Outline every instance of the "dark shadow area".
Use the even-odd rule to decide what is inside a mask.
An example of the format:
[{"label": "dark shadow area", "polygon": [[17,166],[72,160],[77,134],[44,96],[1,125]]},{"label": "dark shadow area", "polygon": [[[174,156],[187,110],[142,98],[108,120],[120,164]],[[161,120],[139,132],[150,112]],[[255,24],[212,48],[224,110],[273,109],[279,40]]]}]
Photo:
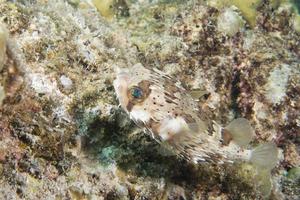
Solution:
[{"label": "dark shadow area", "polygon": [[300,13],[300,1],[298,0],[293,0],[293,2],[294,4],[297,9],[298,13]]},{"label": "dark shadow area", "polygon": [[[235,171],[235,167],[231,166],[221,166],[208,163],[201,163],[197,165],[187,162],[170,153],[148,135],[139,130],[132,121],[129,120],[126,114],[120,109],[112,111],[111,116],[105,120],[98,118],[89,125],[87,135],[84,136],[83,151],[90,156],[104,164],[116,163],[119,168],[127,173],[130,173],[140,177],[165,178],[167,182],[179,185],[187,189],[191,193],[198,189],[206,195],[210,192],[215,191],[219,191],[219,193],[226,193],[230,195],[232,199],[241,199],[242,195],[248,194],[251,199],[253,196],[253,187],[244,180],[237,176]],[[132,134],[136,128],[135,134]]]}]

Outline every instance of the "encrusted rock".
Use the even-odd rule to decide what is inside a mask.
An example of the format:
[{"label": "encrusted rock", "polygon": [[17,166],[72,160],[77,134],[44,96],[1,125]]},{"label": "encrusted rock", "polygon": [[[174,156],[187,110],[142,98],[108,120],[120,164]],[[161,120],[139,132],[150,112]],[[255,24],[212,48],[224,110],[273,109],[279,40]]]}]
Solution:
[{"label": "encrusted rock", "polygon": [[92,1],[103,7],[97,10],[91,1],[82,0],[50,1],[39,0],[35,1],[0,1],[0,18],[8,33],[0,26],[0,100],[3,104],[0,108],[0,199],[56,199],[80,198],[95,199],[163,199],[254,199],[259,197],[261,184],[265,193],[270,193],[270,182],[263,185],[255,180],[255,169],[246,164],[226,165],[213,165],[206,163],[195,165],[182,161],[137,128],[119,107],[113,92],[114,69],[121,67],[125,68],[140,63],[149,68],[156,67],[166,72],[188,89],[200,89],[206,92],[199,101],[199,106],[207,116],[223,125],[240,116],[248,118],[256,131],[256,139],[252,144],[273,140],[283,152],[282,160],[270,176],[274,187],[270,194],[274,196],[279,194],[288,198],[298,195],[296,184],[284,176],[283,172],[299,167],[300,86],[299,63],[299,34],[293,24],[297,16],[288,10],[265,2],[243,10],[241,3],[234,10],[228,2],[220,6],[194,1]]}]

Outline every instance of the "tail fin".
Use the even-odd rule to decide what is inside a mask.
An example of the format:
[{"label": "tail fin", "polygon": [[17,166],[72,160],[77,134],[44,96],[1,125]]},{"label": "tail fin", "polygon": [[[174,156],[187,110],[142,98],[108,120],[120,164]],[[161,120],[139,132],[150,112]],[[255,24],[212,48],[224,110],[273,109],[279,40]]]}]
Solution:
[{"label": "tail fin", "polygon": [[268,143],[261,144],[253,150],[252,151],[250,157],[250,162],[254,164],[257,167],[261,169],[271,170],[272,169],[275,167],[278,161],[278,150],[275,144],[270,142]]},{"label": "tail fin", "polygon": [[237,118],[228,124],[224,129],[226,132],[230,134],[230,136],[235,143],[242,147],[248,145],[253,138],[254,134],[254,132],[248,120],[244,118]]},{"label": "tail fin", "polygon": [[278,161],[278,150],[275,144],[271,142],[267,142],[269,143],[265,143],[261,144],[251,151],[250,157],[249,161],[256,167],[257,173],[255,176],[256,183],[260,192],[263,197],[263,199],[268,199],[270,195],[272,188],[271,174],[271,170],[275,167]]},{"label": "tail fin", "polygon": [[272,189],[272,183],[270,170],[264,169],[258,169],[257,172],[256,176],[255,174],[255,179],[257,187],[257,188],[264,199],[268,199],[271,193]]}]

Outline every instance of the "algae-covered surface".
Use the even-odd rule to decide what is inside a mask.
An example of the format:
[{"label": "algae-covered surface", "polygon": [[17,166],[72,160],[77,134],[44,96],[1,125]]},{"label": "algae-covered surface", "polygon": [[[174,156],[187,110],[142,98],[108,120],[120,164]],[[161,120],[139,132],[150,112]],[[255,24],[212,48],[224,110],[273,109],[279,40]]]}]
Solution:
[{"label": "algae-covered surface", "polygon": [[[205,1],[151,0],[56,0],[8,1],[0,0],[0,199],[223,199],[300,199],[300,181],[300,50],[299,1],[254,1],[225,1],[209,0]],[[208,92],[198,103],[207,113],[208,117],[223,125],[238,117],[246,117],[254,127],[256,136],[252,146],[267,141],[274,141],[280,150],[278,165],[272,170],[271,175],[258,172],[249,164],[227,164],[220,165],[208,163],[192,164],[181,159],[162,147],[135,125],[118,105],[112,84],[116,67],[127,68],[139,62],[150,68],[158,68],[178,80],[188,89],[200,89]]]}]

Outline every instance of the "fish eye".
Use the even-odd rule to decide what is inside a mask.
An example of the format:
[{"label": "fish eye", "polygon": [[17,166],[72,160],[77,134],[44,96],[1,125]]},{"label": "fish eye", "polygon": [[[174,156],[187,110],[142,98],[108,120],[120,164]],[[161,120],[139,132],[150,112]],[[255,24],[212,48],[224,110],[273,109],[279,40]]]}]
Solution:
[{"label": "fish eye", "polygon": [[139,99],[143,97],[143,92],[141,88],[138,87],[134,87],[130,89],[130,93],[133,98]]}]

